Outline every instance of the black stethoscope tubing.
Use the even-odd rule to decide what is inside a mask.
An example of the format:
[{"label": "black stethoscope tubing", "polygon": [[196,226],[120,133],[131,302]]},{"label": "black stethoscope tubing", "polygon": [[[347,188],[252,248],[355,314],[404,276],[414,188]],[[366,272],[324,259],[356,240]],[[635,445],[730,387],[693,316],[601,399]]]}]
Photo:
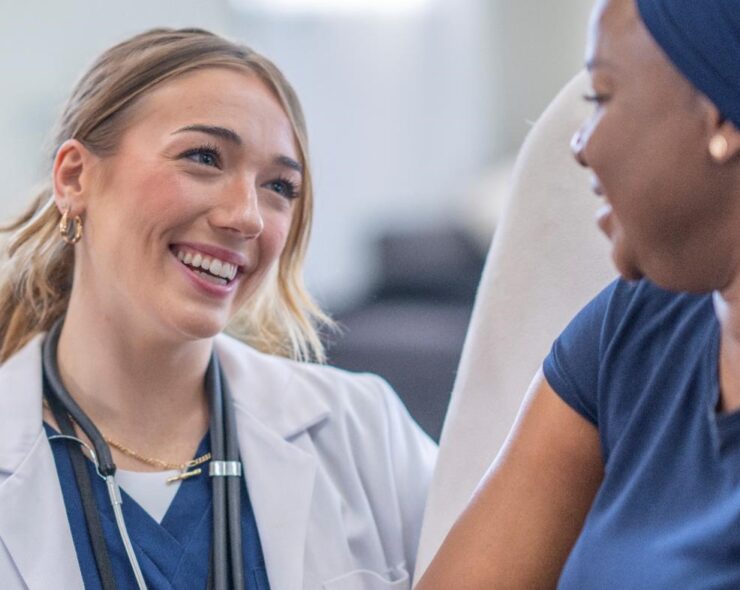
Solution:
[{"label": "black stethoscope tubing", "polygon": [[[244,588],[244,576],[241,534],[241,477],[212,477],[213,533],[212,554],[215,567],[211,568],[213,585],[209,574],[209,586],[217,590],[227,590],[227,588]],[[211,443],[212,461],[224,461],[230,464],[239,463],[239,453],[233,404],[228,385],[219,366],[217,356],[213,354],[206,375],[206,391],[210,392],[211,418]],[[229,587],[227,573],[229,560],[231,564],[231,583]]]},{"label": "black stethoscope tubing", "polygon": [[[213,512],[213,538],[209,568],[208,587],[217,590],[227,590],[231,588],[244,588],[244,576],[241,531],[241,469],[233,404],[227,382],[224,378],[215,352],[211,357],[205,377],[205,386],[209,399],[211,415],[210,419],[212,504]],[[70,417],[76,422],[93,445],[96,468],[108,485],[119,530],[135,576],[140,588],[146,588],[141,571],[130,544],[120,508],[120,494],[114,478],[116,467],[109,447],[98,429],[66,390],[59,375],[56,353],[63,317],[49,331],[43,345],[43,379],[44,395],[66,440],[78,440]],[[76,445],[70,449],[74,474],[80,493],[95,560],[104,590],[114,590],[116,586],[112,571],[109,552],[105,543],[96,503],[81,447]],[[214,465],[232,467],[227,474],[213,469]]]},{"label": "black stethoscope tubing", "polygon": [[[105,540],[99,513],[95,507],[92,485],[86,465],[87,461],[82,453],[72,451],[69,455],[75,478],[79,489],[86,525],[103,590],[116,590],[110,557],[106,549]],[[48,400],[49,406],[62,433],[68,441],[78,441],[77,435],[68,413],[56,398],[49,396]],[[49,386],[45,383],[45,389]]]}]

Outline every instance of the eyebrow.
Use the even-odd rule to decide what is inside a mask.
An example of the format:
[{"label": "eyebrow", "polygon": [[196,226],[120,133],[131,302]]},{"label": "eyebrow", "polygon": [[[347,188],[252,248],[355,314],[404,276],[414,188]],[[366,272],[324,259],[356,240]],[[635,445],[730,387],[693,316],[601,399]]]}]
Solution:
[{"label": "eyebrow", "polygon": [[301,174],[303,174],[303,167],[300,163],[293,159],[286,156],[282,155],[275,158],[275,163],[286,167],[296,171]]},{"label": "eyebrow", "polygon": [[[200,132],[227,140],[239,146],[243,144],[242,138],[234,131],[225,127],[199,124],[193,124],[181,128],[172,133],[173,135],[185,132]],[[274,163],[291,169],[303,175],[303,166],[297,161],[285,155],[281,155],[274,158]]]},{"label": "eyebrow", "polygon": [[242,145],[242,139],[237,133],[230,129],[224,127],[198,124],[194,124],[183,127],[174,132],[173,135],[184,132],[199,132],[218,137],[233,143],[236,145]]}]

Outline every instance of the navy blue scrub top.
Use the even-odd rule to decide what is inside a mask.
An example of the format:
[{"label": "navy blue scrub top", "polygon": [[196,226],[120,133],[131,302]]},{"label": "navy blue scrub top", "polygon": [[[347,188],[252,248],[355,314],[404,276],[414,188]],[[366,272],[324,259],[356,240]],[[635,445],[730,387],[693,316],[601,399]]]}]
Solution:
[{"label": "navy blue scrub top", "polygon": [[[132,543],[148,587],[152,590],[207,588],[212,532],[212,494],[210,478],[204,468],[204,474],[182,481],[161,523],[157,522],[122,489],[122,510]],[[75,547],[86,590],[102,588],[84,516],[81,499],[69,454],[68,442],[54,439],[51,443]],[[91,461],[86,461],[115,577],[118,588],[136,590],[136,582],[115,522],[105,483],[98,475]],[[242,485],[242,536],[246,587],[250,590],[270,590],[256,523],[246,487]],[[200,456],[210,451],[210,436],[206,434],[195,455]],[[52,428],[45,424],[47,435],[57,434]]]}]

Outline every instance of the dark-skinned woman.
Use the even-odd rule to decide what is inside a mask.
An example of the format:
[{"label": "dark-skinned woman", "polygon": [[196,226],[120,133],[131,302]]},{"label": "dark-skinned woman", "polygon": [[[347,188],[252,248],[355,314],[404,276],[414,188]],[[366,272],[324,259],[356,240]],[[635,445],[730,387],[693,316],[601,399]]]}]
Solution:
[{"label": "dark-skinned woman", "polygon": [[622,589],[631,588],[740,588],[740,231],[740,0],[601,0],[594,10],[586,55],[592,79],[594,112],[572,139],[575,160],[592,170],[594,191],[605,201],[597,222],[612,243],[613,260],[622,277],[607,288],[578,315],[557,340],[534,380],[509,439],[471,502],[449,534],[417,590],[516,588]]}]

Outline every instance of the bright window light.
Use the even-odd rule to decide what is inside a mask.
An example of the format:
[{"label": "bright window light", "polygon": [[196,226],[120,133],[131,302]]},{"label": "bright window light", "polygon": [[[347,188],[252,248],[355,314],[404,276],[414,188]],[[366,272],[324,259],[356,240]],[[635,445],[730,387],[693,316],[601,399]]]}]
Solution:
[{"label": "bright window light", "polygon": [[235,8],[246,11],[255,10],[262,12],[307,14],[305,13],[339,14],[366,14],[370,13],[391,14],[401,14],[417,12],[434,0],[228,0]]}]

